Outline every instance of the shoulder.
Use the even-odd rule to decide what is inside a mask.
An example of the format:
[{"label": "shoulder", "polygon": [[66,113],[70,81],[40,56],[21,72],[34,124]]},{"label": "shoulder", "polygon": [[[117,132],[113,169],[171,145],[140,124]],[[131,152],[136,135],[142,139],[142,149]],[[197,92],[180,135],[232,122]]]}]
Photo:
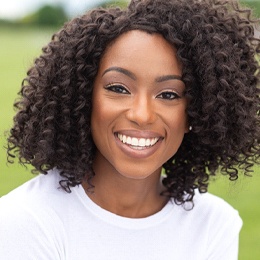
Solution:
[{"label": "shoulder", "polygon": [[222,217],[226,219],[229,218],[239,218],[238,213],[239,212],[235,209],[229,204],[224,200],[221,198],[209,193],[204,193],[200,194],[199,192],[196,192],[194,199],[194,211],[196,211],[204,214],[205,217],[213,217],[220,218]]},{"label": "shoulder", "polygon": [[[5,259],[24,259],[32,255],[36,259],[51,259],[51,255],[55,255],[58,256],[62,250],[62,245],[64,244],[65,232],[64,224],[53,206],[55,204],[57,208],[61,200],[59,195],[59,191],[56,189],[55,176],[38,176],[19,187],[8,194],[0,198],[0,254],[5,256]],[[12,248],[15,243],[16,249]],[[39,237],[41,241],[39,244]]]},{"label": "shoulder", "polygon": [[202,236],[207,237],[208,241],[223,240],[232,240],[238,237],[240,230],[242,226],[242,221],[239,215],[238,211],[225,201],[223,199],[209,193],[200,194],[197,190],[193,200],[194,204],[193,208],[188,204],[182,206],[178,206],[177,209],[179,220],[187,226],[190,231],[192,230],[198,232]]},{"label": "shoulder", "polygon": [[[0,217],[2,221],[0,224],[4,223],[4,218],[7,222],[11,219],[16,219],[15,223],[22,220],[22,215],[26,219],[34,219],[38,224],[41,222],[49,226],[57,225],[58,226],[62,225],[66,227],[66,222],[69,218],[73,218],[82,207],[82,203],[78,196],[79,187],[75,187],[71,189],[71,193],[66,192],[61,188],[59,183],[62,178],[57,170],[52,170],[46,175],[40,175],[27,182],[4,196],[0,198]],[[30,225],[29,221],[28,225]]]},{"label": "shoulder", "polygon": [[51,172],[47,175],[40,175],[25,183],[4,196],[0,198],[0,228],[10,225],[14,226],[18,226],[20,222],[20,227],[25,227],[29,229],[34,225],[42,226],[43,225],[51,227],[54,222],[58,227],[60,220],[60,214],[57,213],[62,210],[61,209],[62,202],[66,194],[63,190],[59,189],[59,176],[57,176],[56,172]]},{"label": "shoulder", "polygon": [[218,207],[224,208],[228,210],[234,210],[234,208],[223,199],[217,196],[207,192],[205,193],[198,193],[200,192],[196,190],[194,198],[194,203],[195,207],[204,207],[208,208],[212,210],[216,210],[220,208]]},{"label": "shoulder", "polygon": [[222,215],[227,217],[230,216],[234,216],[238,215],[238,214],[237,210],[232,207],[231,205],[221,198],[212,194],[208,193],[200,193],[197,189],[193,198],[193,202],[187,202],[183,205],[179,205],[177,206],[179,213],[181,213],[185,215],[190,216],[199,214],[200,218],[204,217],[206,218],[216,216],[214,217],[219,217]]},{"label": "shoulder", "polygon": [[[59,187],[59,181],[60,179],[59,172],[54,170],[50,171],[47,175],[43,175],[41,174],[28,181],[12,191],[0,198],[0,207],[6,203],[13,204],[20,204],[21,201],[29,202],[40,200],[44,198],[48,199],[48,197],[57,196],[62,194],[60,193],[64,193]],[[50,196],[46,196],[47,193]]]},{"label": "shoulder", "polygon": [[201,194],[196,191],[193,202],[194,202],[193,208],[188,204],[181,206],[175,206],[175,214],[178,215],[177,222],[181,227],[180,232],[187,234],[186,241],[190,241],[190,249],[194,246],[199,247],[205,256],[203,259],[217,259],[229,260],[237,259],[239,234],[242,226],[242,221],[237,210],[222,199],[209,193],[205,193]]},{"label": "shoulder", "polygon": [[238,234],[242,225],[242,221],[237,210],[221,198],[216,196],[209,193],[199,193],[197,190],[193,199],[193,203],[187,202],[183,205],[175,206],[178,214],[180,219],[185,223],[189,222],[193,226],[200,227],[204,230],[216,230],[228,225],[232,226]]},{"label": "shoulder", "polygon": [[195,205],[193,210],[195,215],[195,223],[197,223],[200,230],[204,229],[204,233],[207,238],[207,253],[209,259],[229,259],[236,259],[238,250],[238,245],[239,235],[242,225],[242,220],[239,215],[238,211],[222,199],[218,197],[208,193],[202,194],[196,193],[194,201]]},{"label": "shoulder", "polygon": [[194,207],[188,211],[194,218],[196,222],[202,223],[204,225],[208,224],[213,228],[219,228],[222,226],[229,225],[234,227],[238,232],[242,225],[242,221],[237,210],[235,209],[229,204],[221,198],[209,193],[204,193],[200,194],[197,190],[194,199]]},{"label": "shoulder", "polygon": [[51,172],[50,175],[40,175],[25,183],[19,187],[15,189],[6,195],[0,198],[0,214],[1,224],[4,220],[7,222],[11,219],[15,218],[16,222],[28,219],[32,220],[33,219],[37,220],[41,219],[48,219],[48,215],[52,214],[51,209],[53,204],[61,200],[61,193],[64,193],[58,189],[59,183],[57,180],[57,177],[54,172]]}]

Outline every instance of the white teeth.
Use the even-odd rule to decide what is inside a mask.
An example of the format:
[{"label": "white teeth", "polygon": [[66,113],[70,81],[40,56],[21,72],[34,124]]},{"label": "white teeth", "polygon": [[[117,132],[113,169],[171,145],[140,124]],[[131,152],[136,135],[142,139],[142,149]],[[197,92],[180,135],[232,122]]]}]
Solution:
[{"label": "white teeth", "polygon": [[137,138],[132,138],[132,143],[130,143],[134,146],[138,146],[138,142],[139,143]]},{"label": "white teeth", "polygon": [[148,139],[146,139],[146,146],[150,146],[151,145],[151,141]]},{"label": "white teeth", "polygon": [[144,138],[140,138],[142,139],[139,139],[138,146],[142,146],[142,147],[146,146],[146,140]]},{"label": "white teeth", "polygon": [[140,139],[135,137],[131,137],[120,134],[117,135],[120,141],[129,145],[131,145],[137,147],[137,146],[142,147],[146,147],[153,146],[159,140],[158,136],[157,138],[145,139],[147,138],[140,138]]},{"label": "white teeth", "polygon": [[127,137],[126,142],[127,144],[131,144],[132,140],[131,137]]}]

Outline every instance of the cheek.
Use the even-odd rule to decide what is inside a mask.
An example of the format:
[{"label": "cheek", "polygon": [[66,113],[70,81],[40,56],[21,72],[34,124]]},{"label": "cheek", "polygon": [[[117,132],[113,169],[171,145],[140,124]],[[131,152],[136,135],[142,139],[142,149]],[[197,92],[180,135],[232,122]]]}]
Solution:
[{"label": "cheek", "polygon": [[167,154],[169,158],[173,156],[177,151],[181,145],[185,134],[187,131],[187,118],[185,113],[179,113],[178,115],[174,115],[171,120],[169,120],[167,137],[169,138],[165,138],[169,140],[166,142],[167,148],[168,146],[167,153]]},{"label": "cheek", "polygon": [[95,94],[93,95],[92,104],[91,122],[91,127],[93,138],[97,132],[102,130],[101,123],[102,122],[104,121],[104,116],[102,104],[101,100]]},{"label": "cheek", "polygon": [[102,104],[103,103],[96,100],[94,101],[93,102],[93,107],[91,117],[91,127],[92,137],[95,144],[98,150],[102,149],[103,145],[107,143],[107,134],[106,130],[108,129],[107,124],[108,124],[106,119],[107,117],[106,113],[107,111],[103,108]]},{"label": "cheek", "polygon": [[91,118],[91,128],[96,131],[103,132],[107,130],[109,125],[112,123],[115,117],[116,113],[114,106],[113,106],[108,102],[104,99],[102,99],[95,97],[93,100],[92,105],[93,103]]},{"label": "cheek", "polygon": [[173,132],[178,133],[176,132],[185,133],[188,129],[188,123],[186,111],[186,107],[185,106],[178,109],[173,112],[175,113],[168,113],[167,119],[165,119],[165,121],[167,120],[168,124],[167,124],[170,129],[170,132]]},{"label": "cheek", "polygon": [[95,90],[96,87],[94,87],[94,94],[93,92],[92,102],[91,124],[95,124],[99,123],[98,124],[102,122],[106,117],[106,112],[107,112],[105,108],[106,106],[106,104],[104,104],[104,100],[102,100],[102,98],[101,94],[99,90]]},{"label": "cheek", "polygon": [[171,123],[167,126],[169,127],[168,138],[169,141],[167,145],[169,149],[169,157],[176,153],[179,148],[180,147],[184,137],[185,133],[187,133],[187,128],[188,130],[187,123],[187,118],[185,113],[181,113],[179,114],[174,116],[170,121]]},{"label": "cheek", "polygon": [[106,115],[105,115],[103,110],[102,107],[98,106],[96,106],[95,109],[92,110],[91,121],[91,125],[96,125],[96,124],[98,125],[105,121]]},{"label": "cheek", "polygon": [[92,111],[91,122],[91,126],[92,134],[94,135],[98,133],[105,132],[103,131],[107,128],[106,125],[106,121],[105,119],[106,117],[102,109],[98,108]]}]

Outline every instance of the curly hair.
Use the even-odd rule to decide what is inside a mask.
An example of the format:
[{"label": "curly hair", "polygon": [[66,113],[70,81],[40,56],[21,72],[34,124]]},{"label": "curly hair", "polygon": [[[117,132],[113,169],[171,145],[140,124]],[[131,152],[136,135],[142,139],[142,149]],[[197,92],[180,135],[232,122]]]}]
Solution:
[{"label": "curly hair", "polygon": [[177,153],[163,165],[166,176],[163,181],[166,190],[165,195],[173,198],[176,203],[183,204],[187,201],[193,201],[194,190],[198,188],[200,192],[206,192],[211,174],[215,175],[219,171],[229,175],[230,180],[236,180],[241,170],[245,174],[250,175],[252,164],[259,163],[260,123],[259,117],[260,91],[258,87],[260,75],[259,64],[260,41],[254,34],[254,27],[258,24],[258,20],[252,18],[251,10],[242,8],[235,2],[220,0],[132,0],[127,8],[94,9],[66,23],[58,33],[54,34],[50,43],[44,48],[41,56],[36,59],[34,64],[23,81],[19,99],[15,104],[17,111],[8,141],[8,157],[10,162],[17,155],[21,164],[32,164],[35,170],[46,175],[51,168],[58,168],[62,177],[61,187],[70,193],[70,188],[80,184],[84,179],[90,180],[94,175],[92,164],[96,148],[91,136],[90,124],[93,83],[99,67],[99,63],[107,47],[120,35],[131,30],[142,30],[151,34],[159,33],[176,48],[178,58],[183,65],[183,80],[186,86],[186,95],[189,101],[187,112],[189,122],[194,129],[186,135]]}]

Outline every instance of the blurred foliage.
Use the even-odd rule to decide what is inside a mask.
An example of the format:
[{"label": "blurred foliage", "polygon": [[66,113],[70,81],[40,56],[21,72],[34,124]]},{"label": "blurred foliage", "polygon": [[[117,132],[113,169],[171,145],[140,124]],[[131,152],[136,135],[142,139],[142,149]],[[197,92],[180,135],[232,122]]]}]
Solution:
[{"label": "blurred foliage", "polygon": [[252,9],[253,10],[253,14],[255,17],[259,17],[260,19],[260,1],[258,0],[240,0],[240,3],[246,7],[248,7]]},{"label": "blurred foliage", "polygon": [[44,26],[47,27],[53,26],[57,27],[62,25],[62,24],[68,20],[68,18],[65,12],[63,7],[59,5],[55,6],[51,5],[44,5],[35,12],[26,16],[19,21],[21,24],[28,25]]},{"label": "blurred foliage", "polygon": [[[19,26],[25,26],[48,27],[59,27],[69,20],[69,18],[65,11],[65,8],[61,5],[44,5],[37,10],[33,13],[27,15],[21,19],[16,21],[9,21],[0,19],[0,25]],[[242,5],[249,8],[253,10],[254,17],[260,17],[260,0],[238,0]],[[104,0],[100,4],[96,4],[96,6],[105,8],[119,6],[117,7],[125,8],[128,4],[130,0]]]},{"label": "blurred foliage", "polygon": [[125,8],[128,4],[129,1],[125,0],[111,0],[109,1],[105,1],[97,6],[105,8],[112,7],[118,7]]}]

